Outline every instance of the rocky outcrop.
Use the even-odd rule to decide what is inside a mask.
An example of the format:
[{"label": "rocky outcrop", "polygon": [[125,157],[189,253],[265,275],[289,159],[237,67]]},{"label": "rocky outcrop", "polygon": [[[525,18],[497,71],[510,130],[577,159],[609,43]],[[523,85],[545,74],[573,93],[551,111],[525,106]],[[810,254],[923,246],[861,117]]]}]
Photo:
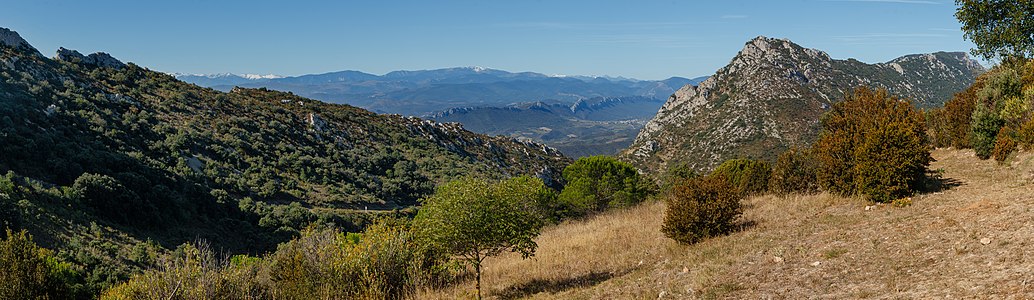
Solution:
[{"label": "rocky outcrop", "polygon": [[95,53],[85,56],[75,50],[67,49],[62,47],[58,49],[54,59],[59,60],[101,67],[105,67],[119,69],[125,67],[125,64],[117,59],[106,53],[100,52]]},{"label": "rocky outcrop", "polygon": [[908,98],[921,107],[939,106],[955,92],[971,84],[977,75],[986,70],[964,53],[943,52],[905,56],[886,63],[868,64],[852,59],[838,60],[819,50],[805,48],[784,39],[758,37],[746,43],[743,48],[728,64],[697,86],[687,85],[676,91],[641,131],[631,147],[622,152],[622,157],[645,169],[661,171],[671,163],[684,162],[700,171],[707,171],[727,159],[742,157],[773,159],[788,147],[809,145],[818,135],[820,115],[846,93],[859,86],[888,89],[892,93]]},{"label": "rocky outcrop", "polygon": [[25,49],[37,55],[42,56],[37,50],[33,47],[16,32],[7,28],[0,27],[0,44],[18,49]]}]

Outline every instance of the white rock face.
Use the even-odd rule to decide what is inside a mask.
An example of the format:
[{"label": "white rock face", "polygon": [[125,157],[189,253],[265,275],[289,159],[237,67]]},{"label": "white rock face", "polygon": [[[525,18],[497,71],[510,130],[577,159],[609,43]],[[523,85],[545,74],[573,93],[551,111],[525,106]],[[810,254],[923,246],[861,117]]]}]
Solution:
[{"label": "white rock face", "polygon": [[0,44],[16,48],[25,48],[29,49],[38,55],[43,56],[16,32],[7,28],[0,27]]},{"label": "white rock face", "polygon": [[106,53],[100,52],[95,53],[85,56],[75,50],[67,49],[62,47],[58,49],[54,58],[58,60],[73,62],[77,62],[84,64],[119,69],[125,67],[125,64]]},{"label": "white rock face", "polygon": [[746,43],[740,52],[729,63],[697,86],[687,85],[674,92],[654,117],[642,129],[631,146],[622,153],[623,157],[642,168],[663,171],[670,162],[682,162],[699,171],[707,171],[727,159],[741,157],[772,159],[788,147],[809,145],[817,136],[820,128],[819,119],[824,112],[858,86],[886,89],[895,94],[932,107],[952,96],[947,91],[968,86],[983,69],[964,54],[943,52],[904,56],[886,63],[868,64],[852,59],[843,60],[833,59],[823,51],[803,47],[787,40],[760,36]]}]

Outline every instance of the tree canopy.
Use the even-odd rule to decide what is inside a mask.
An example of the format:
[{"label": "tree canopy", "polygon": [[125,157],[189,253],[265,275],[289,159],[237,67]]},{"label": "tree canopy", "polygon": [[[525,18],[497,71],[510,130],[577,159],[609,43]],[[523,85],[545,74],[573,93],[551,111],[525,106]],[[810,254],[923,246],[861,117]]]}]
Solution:
[{"label": "tree canopy", "polygon": [[428,246],[459,257],[463,261],[474,267],[477,278],[478,295],[480,299],[481,266],[485,258],[508,251],[517,252],[526,258],[534,255],[537,245],[534,240],[539,234],[544,223],[537,205],[552,192],[541,180],[529,177],[518,177],[496,182],[483,179],[469,178],[454,181],[443,185],[431,196],[425,199],[423,205],[414,220],[414,227],[418,235]]},{"label": "tree canopy", "polygon": [[955,0],[959,7],[955,15],[961,23],[966,38],[974,42],[978,48],[972,50],[974,54],[988,59],[1018,57],[1031,57],[1034,53],[1034,1],[1026,0]]}]

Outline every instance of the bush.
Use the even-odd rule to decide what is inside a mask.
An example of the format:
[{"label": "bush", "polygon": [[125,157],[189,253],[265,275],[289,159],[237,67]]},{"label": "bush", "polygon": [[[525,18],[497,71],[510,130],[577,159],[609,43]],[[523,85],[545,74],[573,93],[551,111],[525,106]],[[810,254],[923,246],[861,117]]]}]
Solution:
[{"label": "bush", "polygon": [[670,194],[666,199],[667,203],[663,224],[661,229],[665,236],[684,244],[692,244],[707,238],[716,236],[730,232],[734,227],[734,222],[741,214],[740,194],[736,192],[728,179],[720,176],[706,176],[687,180],[675,185]]},{"label": "bush", "polygon": [[1004,127],[998,132],[994,148],[992,152],[992,157],[1000,163],[1004,163],[1010,154],[1016,150],[1017,144],[1013,138],[1009,135],[1005,127]]},{"label": "bush", "polygon": [[0,299],[64,299],[73,298],[69,287],[70,279],[74,274],[69,264],[58,261],[50,250],[38,247],[24,230],[16,233],[8,229],[5,237],[0,243]]},{"label": "bush", "polygon": [[605,210],[611,207],[624,207],[643,201],[653,190],[652,183],[641,177],[637,170],[629,164],[618,160],[612,157],[600,155],[580,158],[563,170],[563,177],[568,182],[559,196],[559,202],[569,207],[569,214],[576,216]]},{"label": "bush", "polygon": [[870,200],[878,202],[888,202],[911,194],[912,190],[921,186],[930,160],[930,154],[923,135],[917,133],[905,123],[898,122],[872,129],[867,135],[865,139],[856,151],[855,166],[855,174],[856,192],[868,196]]},{"label": "bush", "polygon": [[1004,125],[1004,121],[992,110],[979,104],[972,115],[972,141],[972,145],[977,157],[981,159],[988,159],[991,155],[994,147],[997,134]]},{"label": "bush", "polygon": [[971,148],[971,132],[971,122],[974,109],[977,102],[977,91],[983,88],[983,81],[981,77],[972,85],[965,90],[954,95],[952,99],[945,103],[943,108],[933,110],[931,113],[931,136],[933,144],[938,147],[953,147],[958,149]]},{"label": "bush", "polygon": [[729,180],[731,184],[740,194],[745,196],[762,194],[768,190],[769,181],[771,176],[771,168],[768,162],[762,160],[740,159],[732,159],[721,163],[710,175],[723,177]]},{"label": "bush", "polygon": [[858,88],[843,101],[836,104],[822,119],[823,130],[813,148],[818,165],[817,176],[820,187],[834,193],[842,195],[862,194],[875,201],[887,201],[909,194],[921,185],[927,167],[932,159],[926,136],[926,125],[922,114],[909,103],[896,97],[889,96],[885,90],[874,91],[867,88]]},{"label": "bush", "polygon": [[1018,145],[1022,146],[1024,150],[1034,150],[1034,118],[1028,120],[1018,129],[1016,133],[1016,141]]},{"label": "bush", "polygon": [[816,163],[808,150],[803,150],[794,148],[786,151],[780,154],[772,168],[772,174],[769,183],[769,190],[777,194],[782,195],[794,193],[815,193],[818,189],[818,185],[816,181]]},{"label": "bush", "polygon": [[156,270],[150,270],[133,278],[102,293],[101,299],[258,299],[270,297],[268,285],[262,285],[257,278],[259,267],[258,262],[239,259],[237,264],[232,264],[228,261],[218,259],[207,244],[201,243],[195,245],[183,244],[169,257],[164,260]]}]

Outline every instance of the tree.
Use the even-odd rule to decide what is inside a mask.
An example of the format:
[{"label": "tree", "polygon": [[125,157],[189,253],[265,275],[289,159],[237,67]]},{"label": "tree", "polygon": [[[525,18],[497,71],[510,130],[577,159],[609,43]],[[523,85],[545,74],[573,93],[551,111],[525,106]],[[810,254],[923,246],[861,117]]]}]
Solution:
[{"label": "tree", "polygon": [[955,16],[963,24],[962,29],[965,33],[964,37],[974,42],[978,48],[972,50],[973,54],[989,60],[997,58],[1007,59],[1034,55],[1034,21],[1034,1],[1024,0],[955,0],[958,6]]},{"label": "tree", "polygon": [[792,193],[814,193],[818,188],[816,181],[816,163],[810,151],[811,150],[792,148],[779,155],[772,169],[772,174],[769,183],[769,190],[777,194],[784,195]]},{"label": "tree", "polygon": [[602,211],[610,207],[628,206],[642,201],[652,192],[651,183],[642,178],[636,169],[629,164],[608,156],[598,155],[600,156],[581,157],[563,170],[563,176],[567,183],[559,197],[560,202],[568,205],[574,214],[579,215]]},{"label": "tree", "polygon": [[481,277],[483,260],[507,251],[518,252],[525,258],[534,255],[537,245],[533,239],[538,236],[544,223],[537,209],[539,203],[550,191],[541,180],[529,177],[517,177],[511,179],[495,182],[482,179],[468,178],[455,181],[440,186],[434,194],[423,201],[423,205],[414,220],[414,229],[418,236],[430,247],[439,249],[460,259],[474,268],[476,276],[476,287],[479,300],[481,296]]}]

